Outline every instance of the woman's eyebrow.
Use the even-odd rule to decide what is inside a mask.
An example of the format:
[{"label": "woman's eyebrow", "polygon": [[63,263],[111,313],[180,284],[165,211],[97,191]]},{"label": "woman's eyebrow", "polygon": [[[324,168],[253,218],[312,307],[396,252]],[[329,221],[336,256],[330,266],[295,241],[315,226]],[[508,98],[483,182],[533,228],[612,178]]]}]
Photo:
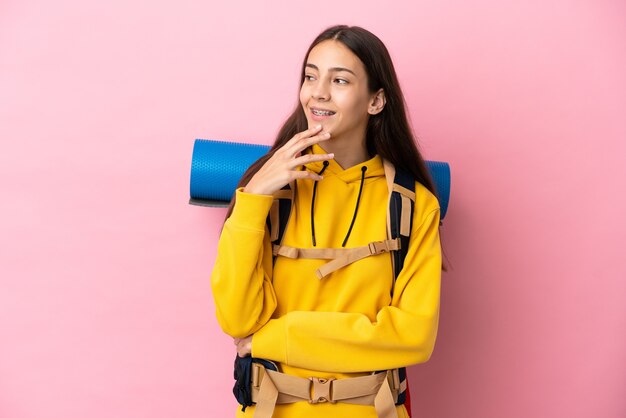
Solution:
[{"label": "woman's eyebrow", "polygon": [[[343,71],[348,72],[356,76],[356,74],[351,70],[347,68],[341,67],[332,67],[328,69],[330,70],[328,71],[335,72],[339,72]],[[307,62],[306,67],[312,68],[316,70],[320,70],[319,69],[317,66],[313,64],[308,63]]]}]

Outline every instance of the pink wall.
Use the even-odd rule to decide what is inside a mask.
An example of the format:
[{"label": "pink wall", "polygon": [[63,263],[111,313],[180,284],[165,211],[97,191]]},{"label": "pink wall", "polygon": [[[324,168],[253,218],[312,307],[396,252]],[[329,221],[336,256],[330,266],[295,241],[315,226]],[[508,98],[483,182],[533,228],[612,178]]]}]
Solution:
[{"label": "pink wall", "polygon": [[450,161],[453,171],[453,201],[445,225],[444,241],[454,269],[444,276],[440,335],[430,363],[410,369],[417,418],[626,417],[626,268],[624,264],[626,164],[626,7],[622,1],[401,1],[392,6],[361,0],[296,5],[300,2],[167,2],[115,0],[109,2],[4,0],[0,5],[0,176],[0,418],[208,417],[231,416],[236,403],[230,396],[233,343],[221,333],[214,318],[209,281],[223,211],[187,206],[190,159],[194,137],[224,138],[268,144],[296,99],[298,65],[309,42],[323,27],[340,22],[363,25],[379,35],[391,49],[404,89],[412,119],[427,158]]}]

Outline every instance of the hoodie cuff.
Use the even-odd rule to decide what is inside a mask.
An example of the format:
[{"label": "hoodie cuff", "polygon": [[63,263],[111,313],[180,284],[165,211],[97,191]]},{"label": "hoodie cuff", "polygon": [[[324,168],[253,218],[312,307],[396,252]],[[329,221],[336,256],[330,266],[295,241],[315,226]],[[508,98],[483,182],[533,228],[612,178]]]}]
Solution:
[{"label": "hoodie cuff", "polygon": [[243,188],[236,189],[236,198],[232,213],[229,219],[232,223],[242,227],[263,231],[265,230],[265,225],[268,214],[274,199],[272,195],[266,195],[247,193],[243,192]]},{"label": "hoodie cuff", "polygon": [[267,322],[263,327],[253,334],[252,343],[252,357],[272,360],[281,363],[288,364],[287,353],[286,322],[286,317],[274,319]]}]

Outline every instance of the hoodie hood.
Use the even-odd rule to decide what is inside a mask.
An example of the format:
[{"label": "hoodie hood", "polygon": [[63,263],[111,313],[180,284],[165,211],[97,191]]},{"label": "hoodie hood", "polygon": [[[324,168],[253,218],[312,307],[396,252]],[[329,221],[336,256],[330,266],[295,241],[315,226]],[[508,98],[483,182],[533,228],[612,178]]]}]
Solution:
[{"label": "hoodie hood", "polygon": [[[317,246],[315,223],[315,207],[318,185],[325,180],[342,182],[347,185],[358,182],[358,193],[355,200],[353,212],[350,223],[345,236],[342,241],[341,247],[345,247],[353,229],[357,216],[365,183],[370,182],[372,178],[384,177],[384,168],[380,157],[377,155],[369,160],[346,169],[344,169],[334,160],[310,163],[304,166],[308,169],[326,177],[323,181],[314,181],[310,206],[310,217],[311,243],[313,247]],[[314,143],[309,152],[316,154],[323,154],[327,152],[320,146]]]}]

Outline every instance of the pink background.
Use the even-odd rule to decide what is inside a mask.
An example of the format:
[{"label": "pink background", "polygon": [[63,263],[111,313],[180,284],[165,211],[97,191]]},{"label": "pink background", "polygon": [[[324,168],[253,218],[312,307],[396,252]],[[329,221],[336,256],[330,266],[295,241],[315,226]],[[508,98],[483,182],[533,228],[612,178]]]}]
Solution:
[{"label": "pink background", "polygon": [[624,262],[626,199],[626,5],[622,0],[554,1],[403,1],[385,5],[379,1],[347,0],[340,2],[218,2],[115,0],[109,2],[4,0],[0,5],[0,188],[0,418],[233,417],[235,403],[231,393],[234,347],[215,322],[209,280],[224,211],[187,205],[192,144],[195,138],[218,138],[269,144],[296,100],[299,65],[308,44],[321,29],[336,23],[360,24],[378,34],[392,51],[413,122],[426,158],[449,161],[453,170],[453,195],[442,238],[454,270],[444,275],[440,332],[431,362],[409,369],[416,418],[626,417],[626,266]]}]

